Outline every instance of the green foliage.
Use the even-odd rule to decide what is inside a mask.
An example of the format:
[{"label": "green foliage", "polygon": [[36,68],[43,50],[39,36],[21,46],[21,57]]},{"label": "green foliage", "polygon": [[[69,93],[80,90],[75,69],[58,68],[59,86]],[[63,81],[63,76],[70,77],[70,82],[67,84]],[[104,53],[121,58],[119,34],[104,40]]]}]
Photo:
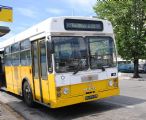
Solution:
[{"label": "green foliage", "polygon": [[118,53],[123,57],[121,58],[132,60],[141,59],[145,59],[146,57],[146,26],[144,27],[145,22],[146,24],[146,0],[118,0],[120,1],[112,0],[105,0],[101,1],[97,1],[96,5],[94,7],[95,12],[96,12],[98,17],[100,18],[107,19],[111,21],[113,25],[115,34],[116,34],[116,41],[118,49]]}]

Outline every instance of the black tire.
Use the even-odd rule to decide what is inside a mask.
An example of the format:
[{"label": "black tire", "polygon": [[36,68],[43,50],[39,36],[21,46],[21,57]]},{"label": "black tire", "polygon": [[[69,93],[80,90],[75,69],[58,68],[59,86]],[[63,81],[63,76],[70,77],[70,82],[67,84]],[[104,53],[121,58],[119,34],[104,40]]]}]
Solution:
[{"label": "black tire", "polygon": [[23,99],[24,101],[29,107],[33,107],[34,104],[32,92],[29,84],[26,80],[23,85]]}]

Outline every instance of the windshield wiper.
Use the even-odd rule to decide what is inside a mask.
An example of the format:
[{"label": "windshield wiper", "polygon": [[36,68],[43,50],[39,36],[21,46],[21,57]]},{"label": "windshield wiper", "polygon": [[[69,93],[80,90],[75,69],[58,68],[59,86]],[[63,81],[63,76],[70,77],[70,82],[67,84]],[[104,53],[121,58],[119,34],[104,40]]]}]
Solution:
[{"label": "windshield wiper", "polygon": [[104,71],[105,71],[105,69],[102,65],[101,70]]},{"label": "windshield wiper", "polygon": [[105,71],[106,68],[109,68],[109,66],[102,65],[101,69],[103,70],[101,71]]},{"label": "windshield wiper", "polygon": [[73,73],[74,75],[77,74],[80,70],[82,66],[82,59],[80,59],[76,68],[74,72]]}]

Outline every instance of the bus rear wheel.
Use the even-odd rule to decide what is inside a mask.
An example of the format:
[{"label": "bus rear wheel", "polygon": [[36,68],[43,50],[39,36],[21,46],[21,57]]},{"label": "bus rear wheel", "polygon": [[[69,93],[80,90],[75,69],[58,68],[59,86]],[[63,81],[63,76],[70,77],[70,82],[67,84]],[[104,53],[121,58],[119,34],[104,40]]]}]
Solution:
[{"label": "bus rear wheel", "polygon": [[26,104],[30,107],[32,107],[34,103],[31,89],[29,84],[26,80],[23,85],[23,99]]}]

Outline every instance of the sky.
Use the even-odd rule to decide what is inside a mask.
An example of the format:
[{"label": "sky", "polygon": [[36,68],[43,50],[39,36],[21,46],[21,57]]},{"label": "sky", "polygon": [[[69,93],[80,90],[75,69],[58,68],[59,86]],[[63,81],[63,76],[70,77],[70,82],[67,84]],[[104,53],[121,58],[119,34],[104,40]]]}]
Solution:
[{"label": "sky", "polygon": [[21,32],[22,32],[28,28],[50,17],[63,16],[93,16],[97,15],[94,12],[93,7],[95,4],[97,0],[0,0],[0,5],[8,6],[13,8],[13,21],[12,23],[0,22],[0,26],[8,26],[11,30],[11,32],[3,37],[0,38],[0,41],[6,40],[7,39]]}]

